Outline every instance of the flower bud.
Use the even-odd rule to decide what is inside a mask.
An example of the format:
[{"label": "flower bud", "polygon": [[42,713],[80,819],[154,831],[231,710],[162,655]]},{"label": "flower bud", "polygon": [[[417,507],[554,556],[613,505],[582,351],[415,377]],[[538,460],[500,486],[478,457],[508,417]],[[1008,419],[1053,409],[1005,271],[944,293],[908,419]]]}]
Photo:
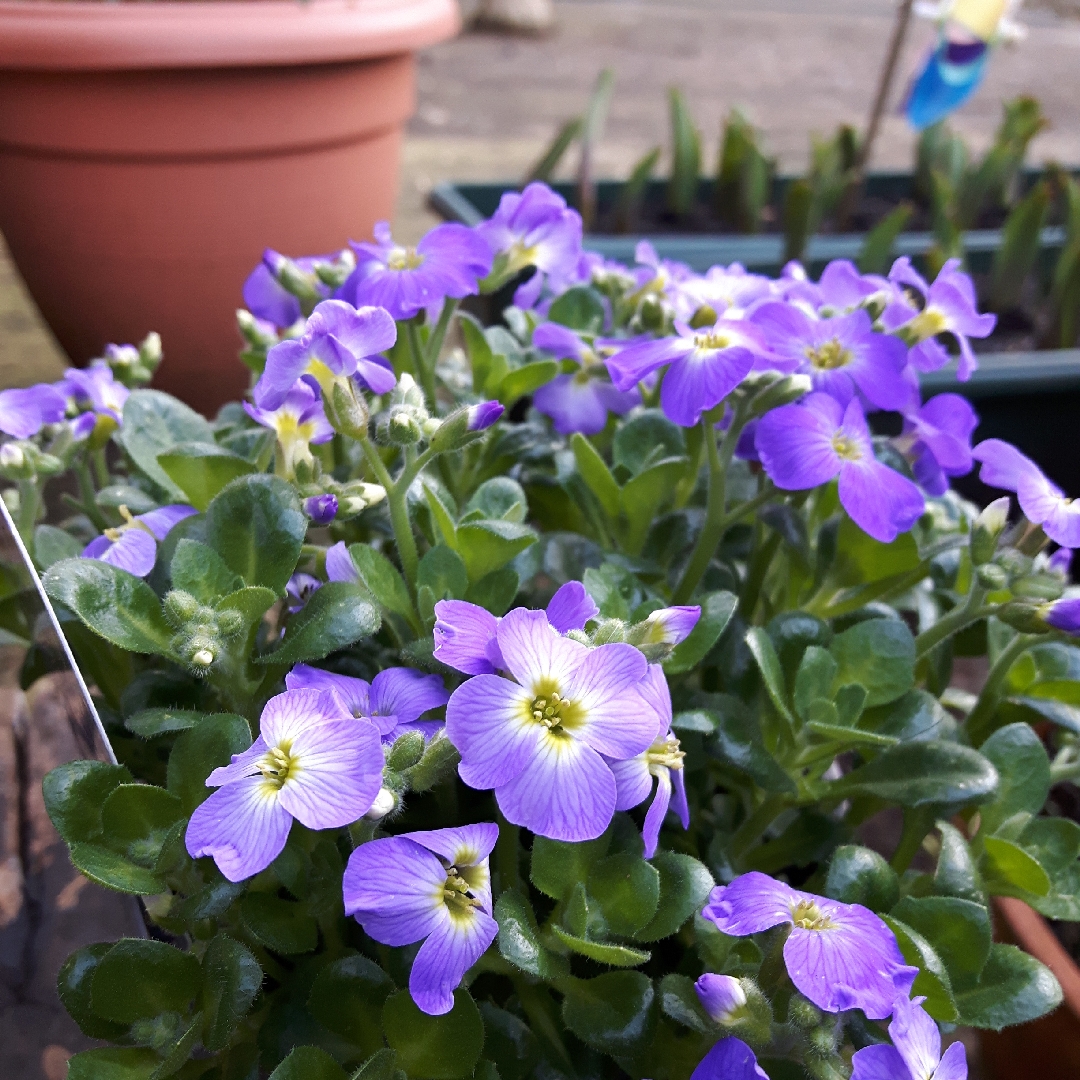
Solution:
[{"label": "flower bud", "polygon": [[139,357],[143,364],[153,370],[160,364],[163,358],[162,342],[159,333],[151,331],[138,346]]},{"label": "flower bud", "polygon": [[175,627],[181,628],[194,619],[201,606],[195,596],[183,590],[172,590],[164,597],[163,608],[166,619]]},{"label": "flower bud", "polygon": [[373,804],[364,815],[365,819],[376,821],[381,820],[394,810],[397,803],[397,798],[394,793],[384,786],[377,795]]},{"label": "flower bud", "polygon": [[660,299],[653,295],[648,295],[641,301],[638,311],[638,316],[642,327],[646,330],[655,332],[663,329],[666,322],[666,314],[663,304]]},{"label": "flower bud", "polygon": [[317,285],[317,279],[314,274],[305,272],[291,259],[271,249],[264,251],[263,261],[280,285],[303,303],[317,304],[322,297]]},{"label": "flower bud", "polygon": [[504,405],[491,399],[468,408],[468,429],[471,433],[485,430],[499,420],[505,411]]},{"label": "flower bud", "polygon": [[396,385],[391,393],[390,400],[390,405],[406,405],[426,413],[426,404],[423,391],[410,373],[403,373],[399,378]]},{"label": "flower bud", "polygon": [[495,401],[489,401],[480,404],[459,409],[448,416],[430,438],[430,447],[436,454],[459,449],[478,438],[481,432],[495,423],[504,412],[503,406]]},{"label": "flower bud", "polygon": [[237,325],[241,335],[244,339],[253,349],[265,351],[277,344],[279,339],[273,324],[258,318],[245,309],[236,309],[236,315]]},{"label": "flower bud", "polygon": [[216,623],[218,631],[224,638],[231,638],[242,632],[245,626],[245,621],[241,612],[234,609],[226,609],[217,613]]},{"label": "flower bud", "polygon": [[716,310],[711,306],[706,304],[698,308],[694,313],[690,320],[689,325],[692,329],[700,329],[706,327],[715,325],[718,317]]},{"label": "flower bud", "polygon": [[976,573],[980,585],[989,590],[995,591],[1005,588],[1009,581],[1009,576],[1005,569],[998,564],[987,562],[977,566]]},{"label": "flower bud", "polygon": [[705,973],[695,982],[694,989],[706,1014],[717,1024],[730,1024],[747,1004],[747,997],[740,981],[732,976]]},{"label": "flower bud", "polygon": [[593,634],[591,642],[595,645],[599,645],[614,642],[626,642],[626,627],[624,621],[617,619],[605,619],[600,621]]},{"label": "flower bud", "polygon": [[626,641],[635,645],[659,644],[674,646],[686,639],[699,621],[701,613],[701,606],[680,606],[655,610],[647,616],[645,620],[631,627],[626,636]]},{"label": "flower bud", "polygon": [[801,374],[783,376],[755,395],[751,403],[751,416],[759,417],[776,408],[796,402],[812,390],[812,382],[809,376]]},{"label": "flower bud", "polygon": [[421,759],[424,749],[424,739],[421,731],[409,730],[400,735],[394,742],[387,755],[387,764],[390,769],[396,772],[400,772],[416,764]]},{"label": "flower bud", "polygon": [[307,498],[302,505],[305,513],[315,525],[325,525],[332,521],[338,512],[338,499],[334,494],[325,493]]},{"label": "flower bud", "polygon": [[973,563],[977,566],[989,562],[996,551],[998,540],[1006,525],[1010,504],[1009,497],[1005,496],[991,502],[978,516],[972,529],[970,548]]},{"label": "flower bud", "polygon": [[1047,632],[1048,627],[1043,617],[1043,612],[1047,606],[1021,602],[1009,602],[999,609],[996,614],[999,619],[1022,633],[1042,634]]},{"label": "flower bud", "polygon": [[1042,616],[1047,625],[1073,636],[1080,636],[1080,597],[1069,597],[1057,600],[1043,606]]},{"label": "flower bud", "polygon": [[365,439],[368,433],[369,413],[366,403],[349,380],[337,378],[333,381],[328,393],[325,387],[323,392],[324,408],[327,418],[334,430],[343,435],[356,439]]},{"label": "flower bud", "polygon": [[413,410],[406,406],[395,406],[389,412],[385,419],[380,425],[380,433],[387,442],[399,446],[409,446],[418,443],[423,436],[420,423],[414,414]]},{"label": "flower bud", "polygon": [[34,474],[34,469],[23,449],[16,443],[7,443],[0,447],[0,470],[7,479],[30,479]]},{"label": "flower bud", "polygon": [[214,652],[208,648],[201,648],[192,654],[190,661],[192,665],[198,668],[209,668],[212,664],[215,658]]},{"label": "flower bud", "polygon": [[1054,574],[1036,572],[1026,575],[1012,582],[1011,587],[1014,597],[1030,600],[1041,601],[1055,601],[1061,596],[1064,586],[1061,578]]},{"label": "flower bud", "polygon": [[789,1003],[788,1010],[788,1020],[803,1030],[808,1030],[818,1027],[822,1022],[822,1012],[808,1000],[800,994],[796,994]]}]

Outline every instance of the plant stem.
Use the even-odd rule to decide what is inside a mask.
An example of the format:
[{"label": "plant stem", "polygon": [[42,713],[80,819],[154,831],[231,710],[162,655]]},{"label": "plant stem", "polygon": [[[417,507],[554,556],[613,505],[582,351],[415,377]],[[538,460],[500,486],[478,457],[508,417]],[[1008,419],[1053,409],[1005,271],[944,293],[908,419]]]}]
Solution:
[{"label": "plant stem", "polygon": [[729,859],[736,864],[747,852],[785,808],[785,798],[780,795],[769,795],[743,822],[733,834],[728,850]]},{"label": "plant stem", "polygon": [[766,574],[782,539],[780,533],[773,533],[769,538],[758,550],[752,559],[740,603],[740,608],[744,617],[748,623],[752,621]]},{"label": "plant stem", "polygon": [[427,358],[433,375],[436,368],[445,338],[454,315],[460,301],[449,297],[444,300],[444,304],[439,319],[430,336],[427,349]]},{"label": "plant stem", "polygon": [[420,341],[419,330],[415,322],[409,320],[405,324],[407,339],[413,364],[417,372],[418,378],[427,400],[428,406],[433,414],[436,409],[436,392],[433,365],[429,366],[426,353]]},{"label": "plant stem", "polygon": [[17,522],[18,530],[28,550],[33,552],[33,535],[41,503],[41,494],[36,483],[32,480],[22,480],[18,482],[19,504],[19,510]]},{"label": "plant stem", "polygon": [[677,605],[685,604],[702,578],[723,535],[726,492],[726,471],[738,434],[733,440],[731,434],[742,427],[737,416],[725,436],[722,449],[718,447],[715,427],[707,415],[701,419],[709,467],[707,503],[705,520],[689,562],[673,595],[673,602]]},{"label": "plant stem", "polygon": [[82,508],[97,528],[102,531],[109,526],[96,503],[96,488],[89,468],[85,460],[79,460],[74,463],[73,468],[78,484]]},{"label": "plant stem", "polygon": [[869,161],[885,110],[888,104],[899,59],[911,21],[914,0],[900,0],[888,49],[880,75],[875,97],[868,120],[866,131],[856,154],[854,184],[859,183]]},{"label": "plant stem", "polygon": [[95,478],[99,487],[105,487],[109,485],[111,479],[108,467],[105,450],[104,448],[100,448],[91,455]]},{"label": "plant stem", "polygon": [[918,635],[916,639],[916,657],[922,657],[951,635],[997,610],[996,605],[983,606],[982,602],[986,594],[986,589],[974,583],[963,604],[957,606],[943,616],[932,626]]},{"label": "plant stem", "polygon": [[495,852],[495,860],[499,874],[501,890],[514,889],[521,891],[519,827],[508,822],[499,810],[497,811],[498,835]]},{"label": "plant stem", "polygon": [[900,840],[889,864],[898,874],[902,874],[907,870],[922,844],[933,820],[933,814],[924,809],[908,807],[903,810],[903,826]]},{"label": "plant stem", "polygon": [[965,722],[971,744],[977,747],[992,733],[990,726],[1001,699],[1005,681],[1013,664],[1029,647],[1043,639],[1042,635],[1031,635],[1018,633],[999,655],[991,668],[986,682]]},{"label": "plant stem", "polygon": [[[361,446],[367,460],[379,482],[386,490],[391,522],[402,567],[411,596],[414,601],[419,558],[416,544],[408,514],[407,501],[407,492],[412,479],[408,463],[396,483],[391,477],[376,448],[369,439],[361,439]],[[421,462],[426,463],[426,455],[421,455],[412,465],[413,470],[422,466]]]}]

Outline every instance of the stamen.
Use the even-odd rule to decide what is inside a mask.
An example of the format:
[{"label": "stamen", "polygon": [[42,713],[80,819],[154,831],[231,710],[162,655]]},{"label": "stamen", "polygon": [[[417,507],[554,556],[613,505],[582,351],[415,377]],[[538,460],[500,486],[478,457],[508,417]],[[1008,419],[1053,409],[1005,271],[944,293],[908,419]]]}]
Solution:
[{"label": "stamen", "polygon": [[819,370],[835,370],[843,367],[850,363],[853,358],[851,351],[843,347],[835,338],[819,346],[806,348],[805,354],[813,367]]},{"label": "stamen", "polygon": [[264,777],[280,788],[288,777],[294,763],[291,757],[285,748],[278,746],[268,750],[258,762],[257,767]]},{"label": "stamen", "polygon": [[678,770],[683,768],[683,760],[685,756],[685,752],[681,750],[679,739],[670,733],[665,738],[654,743],[646,753],[646,759],[650,769],[661,767]]},{"label": "stamen", "polygon": [[834,925],[830,917],[822,912],[820,908],[815,902],[808,900],[802,900],[792,908],[792,918],[795,926],[805,929],[819,931],[830,929]]},{"label": "stamen", "polygon": [[696,348],[700,350],[719,350],[727,348],[731,345],[731,340],[729,336],[723,333],[711,329],[703,333],[695,334],[693,339]]},{"label": "stamen", "polygon": [[858,461],[863,457],[862,452],[858,445],[849,437],[838,431],[832,438],[832,446],[835,452],[841,459],[853,461]]},{"label": "stamen", "polygon": [[387,260],[387,265],[390,269],[397,270],[415,269],[424,263],[424,256],[419,254],[414,247],[399,247],[392,248]]}]

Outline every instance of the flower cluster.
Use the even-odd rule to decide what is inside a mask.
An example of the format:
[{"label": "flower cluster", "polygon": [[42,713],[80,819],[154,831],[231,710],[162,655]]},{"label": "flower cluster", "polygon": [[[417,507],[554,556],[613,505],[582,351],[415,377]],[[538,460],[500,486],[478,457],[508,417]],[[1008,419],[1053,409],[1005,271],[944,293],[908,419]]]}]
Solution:
[{"label": "flower cluster", "polygon": [[[774,279],[731,265],[699,274],[641,244],[631,268],[583,251],[581,219],[554,190],[531,183],[476,228],[443,224],[413,246],[395,242],[387,226],[334,254],[294,258],[269,250],[247,280],[239,324],[253,378],[249,398],[207,421],[143,386],[161,343],[118,348],[57,384],[0,393],[0,474],[16,485],[4,497],[95,685],[121,765],[75,762],[46,782],[46,802],[79,868],[110,887],[146,895],[148,916],[192,955],[156,939],[139,968],[139,941],[85,951],[60,974],[64,999],[89,1035],[116,1037],[108,1062],[143,1075],[204,1065],[226,1075],[353,1070],[445,1076],[607,1076],[606,1054],[629,1076],[757,1080],[781,1070],[858,1080],[963,1080],[963,1045],[943,1047],[938,1021],[991,1028],[1045,1014],[1056,1002],[1053,976],[990,937],[989,894],[1020,896],[1056,919],[1073,912],[1080,829],[1039,814],[1051,782],[1080,778],[1074,673],[1080,669],[1080,598],[1068,583],[1080,512],[1027,455],[996,438],[972,444],[979,417],[958,392],[921,400],[918,376],[955,361],[960,382],[976,367],[972,342],[993,330],[959,264],[947,263],[930,282],[905,258],[879,276],[836,260],[815,281],[796,263]],[[855,842],[864,821],[884,808],[904,810],[900,845],[881,854]],[[952,656],[986,647],[993,667],[979,695],[949,690]],[[1014,496],[979,511],[948,488],[979,465],[981,481]],[[459,301],[512,291],[499,325],[483,326]],[[42,525],[47,483],[68,468],[67,519]],[[1013,756],[1038,783],[998,789]],[[8,632],[34,633],[29,615]]]}]

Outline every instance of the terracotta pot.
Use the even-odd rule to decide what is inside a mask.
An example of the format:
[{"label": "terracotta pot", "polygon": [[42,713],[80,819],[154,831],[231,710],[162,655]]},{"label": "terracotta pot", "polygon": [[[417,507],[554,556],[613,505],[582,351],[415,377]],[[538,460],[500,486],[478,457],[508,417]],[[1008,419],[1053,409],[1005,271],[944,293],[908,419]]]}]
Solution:
[{"label": "terracotta pot", "polygon": [[1044,918],[1021,900],[997,896],[994,902],[997,916],[997,936],[1000,940],[1017,945],[1046,965],[1055,975],[1062,987],[1064,998],[1062,1005],[1051,1014],[1031,1023],[1006,1029],[999,1033],[984,1032],[982,1036],[984,1068],[990,1080],[1016,1080],[1021,1077],[1036,1077],[1041,1080],[1075,1080],[1080,1074],[1080,968],[1059,942]]},{"label": "terracotta pot", "polygon": [[321,254],[370,235],[374,221],[392,216],[398,185],[399,154],[404,124],[414,109],[414,50],[452,35],[459,25],[455,0],[341,0],[119,3],[0,0],[0,228],[37,304],[72,360],[84,364],[108,342],[136,341],[153,328],[163,336],[166,360],[156,384],[206,412],[239,395],[247,384],[234,319],[243,280],[267,246],[292,254]]}]

